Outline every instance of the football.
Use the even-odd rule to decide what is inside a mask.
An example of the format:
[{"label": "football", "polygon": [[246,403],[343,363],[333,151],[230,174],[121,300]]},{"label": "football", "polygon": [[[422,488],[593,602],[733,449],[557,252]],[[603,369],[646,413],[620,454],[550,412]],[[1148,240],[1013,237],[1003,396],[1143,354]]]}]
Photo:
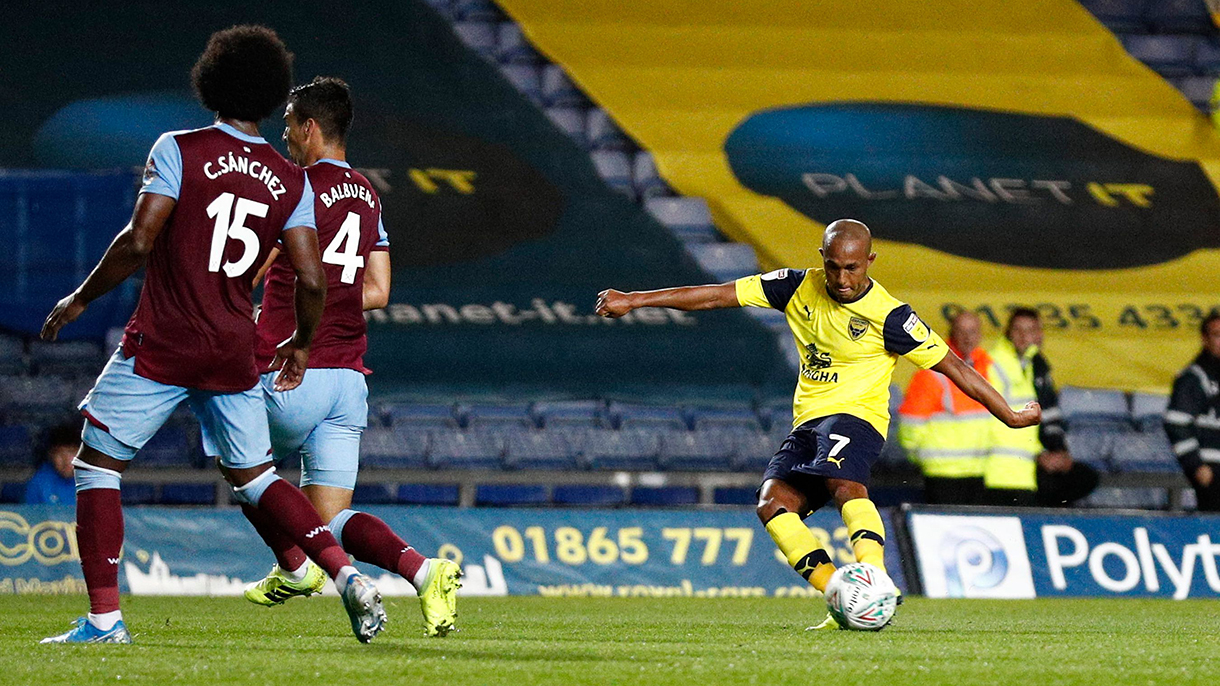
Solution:
[{"label": "football", "polygon": [[828,584],[825,595],[829,612],[843,629],[867,631],[879,631],[889,624],[897,608],[897,589],[890,577],[878,567],[864,563],[852,563],[837,569]]}]

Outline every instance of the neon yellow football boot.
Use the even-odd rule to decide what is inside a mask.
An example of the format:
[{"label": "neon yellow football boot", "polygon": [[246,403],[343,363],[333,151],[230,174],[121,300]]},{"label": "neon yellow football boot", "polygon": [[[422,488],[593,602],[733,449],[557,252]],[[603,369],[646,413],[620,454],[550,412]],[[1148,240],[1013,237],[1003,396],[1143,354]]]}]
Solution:
[{"label": "neon yellow football boot", "polygon": [[456,594],[461,585],[460,578],[462,574],[459,566],[455,562],[446,559],[432,558],[430,562],[430,568],[424,586],[419,592],[419,597],[424,620],[425,635],[432,637],[443,637],[453,630],[457,615],[456,608]]},{"label": "neon yellow football boot", "polygon": [[838,630],[842,628],[829,612],[824,621],[819,624],[818,625],[806,628],[806,631],[817,631]]},{"label": "neon yellow football boot", "polygon": [[289,598],[297,596],[309,596],[321,593],[328,577],[319,566],[310,559],[305,577],[299,581],[293,581],[278,564],[273,565],[271,572],[262,580],[247,585],[244,592],[244,597],[251,602],[269,607],[281,604]]}]

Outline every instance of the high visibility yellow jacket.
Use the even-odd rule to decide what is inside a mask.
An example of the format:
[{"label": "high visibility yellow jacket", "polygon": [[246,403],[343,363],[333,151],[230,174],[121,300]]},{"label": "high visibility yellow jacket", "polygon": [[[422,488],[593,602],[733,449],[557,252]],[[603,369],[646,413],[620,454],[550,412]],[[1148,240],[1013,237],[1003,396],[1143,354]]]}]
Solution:
[{"label": "high visibility yellow jacket", "polygon": [[[991,453],[986,460],[984,475],[986,488],[1022,490],[1036,490],[1036,457],[1042,450],[1036,426],[1013,430],[993,418],[993,435]],[[992,362],[988,379],[1014,409],[1020,409],[1027,403],[1036,399],[1032,359],[1038,352],[1037,346],[1030,346],[1022,355],[1018,355],[1012,342],[1002,337],[989,351]]]},{"label": "high visibility yellow jacket", "polygon": [[[986,408],[966,395],[944,375],[929,369],[918,371],[912,379],[899,409],[899,440],[911,459],[919,465],[925,477],[944,478],[984,477],[985,460],[990,453],[994,430],[992,417]],[[988,376],[991,359],[985,350],[977,348],[964,360],[983,376]]]}]

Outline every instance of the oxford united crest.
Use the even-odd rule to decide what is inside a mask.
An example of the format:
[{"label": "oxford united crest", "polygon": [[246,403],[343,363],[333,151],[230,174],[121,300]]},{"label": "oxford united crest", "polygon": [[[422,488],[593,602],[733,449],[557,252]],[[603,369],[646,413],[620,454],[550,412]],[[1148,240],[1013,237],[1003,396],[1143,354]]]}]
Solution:
[{"label": "oxford united crest", "polygon": [[849,321],[849,333],[852,340],[859,340],[867,331],[869,327],[869,322],[862,318],[852,316]]}]

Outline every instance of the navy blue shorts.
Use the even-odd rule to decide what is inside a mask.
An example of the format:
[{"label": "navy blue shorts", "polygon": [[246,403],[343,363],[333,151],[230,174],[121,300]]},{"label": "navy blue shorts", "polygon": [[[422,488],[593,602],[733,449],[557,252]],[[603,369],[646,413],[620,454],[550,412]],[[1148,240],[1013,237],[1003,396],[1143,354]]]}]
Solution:
[{"label": "navy blue shorts", "polygon": [[871,469],[879,459],[885,440],[870,423],[853,415],[836,414],[811,420],[794,429],[771,460],[763,476],[763,483],[773,478],[784,481],[806,495],[811,510],[817,510],[831,497],[824,483],[827,478],[841,479],[868,485]]}]

